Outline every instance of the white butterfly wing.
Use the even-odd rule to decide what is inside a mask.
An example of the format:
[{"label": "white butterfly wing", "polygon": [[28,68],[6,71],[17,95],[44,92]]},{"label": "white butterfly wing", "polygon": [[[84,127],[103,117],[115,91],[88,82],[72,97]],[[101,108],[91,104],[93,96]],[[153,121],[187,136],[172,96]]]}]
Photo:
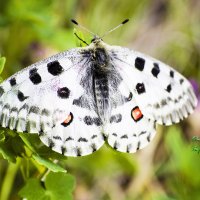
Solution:
[{"label": "white butterfly wing", "polygon": [[130,50],[126,48],[116,47],[109,47],[110,56],[111,56],[113,64],[122,77],[124,82],[129,86],[129,88],[133,93],[135,99],[143,114],[148,118],[154,120],[159,124],[168,125],[178,122],[192,113],[194,109],[197,104],[197,100],[193,91],[192,87],[188,81],[179,73],[170,67],[163,63],[155,59],[138,52]]},{"label": "white butterfly wing", "polygon": [[132,153],[147,146],[154,137],[156,133],[155,121],[147,118],[143,115],[130,91],[123,80],[118,88],[120,93],[124,96],[124,100],[123,104],[117,106],[112,108],[110,119],[104,128],[104,131],[107,137],[108,144],[118,151]]},{"label": "white butterfly wing", "polygon": [[0,106],[1,104],[0,122],[1,126],[10,128],[12,130],[16,130],[20,132],[38,133],[43,143],[58,152],[68,156],[76,156],[87,155],[97,150],[103,145],[104,141],[102,133],[102,123],[95,111],[91,108],[93,104],[91,97],[86,91],[83,86],[84,82],[82,78],[86,76],[88,65],[87,60],[81,54],[82,48],[77,48],[66,52],[58,54],[41,62],[35,64],[14,75],[5,81],[0,85],[1,91]]},{"label": "white butterfly wing", "polygon": [[[48,127],[50,128],[58,122],[62,121],[69,113],[69,110],[73,99],[82,92],[80,87],[76,78],[77,74],[75,70],[80,64],[80,59],[76,59],[79,61],[73,61],[73,58],[75,51],[71,50],[57,55],[35,64],[17,73],[5,81],[0,85],[1,93],[0,101],[1,109],[1,113],[0,122],[3,127],[8,127],[11,129],[15,129],[20,132],[26,131],[32,133],[37,133]],[[72,78],[75,78],[74,84],[71,84]],[[76,51],[76,56],[78,53],[78,48]],[[62,75],[66,78],[61,78]]]},{"label": "white butterfly wing", "polygon": [[66,156],[74,156],[72,157],[80,156],[84,156],[92,153],[98,150],[104,143],[104,138],[102,132],[102,124],[98,116],[94,111],[79,107],[75,105],[72,105],[70,113],[66,122],[61,123],[49,130],[39,135],[42,142],[48,146],[55,151],[62,154]]}]

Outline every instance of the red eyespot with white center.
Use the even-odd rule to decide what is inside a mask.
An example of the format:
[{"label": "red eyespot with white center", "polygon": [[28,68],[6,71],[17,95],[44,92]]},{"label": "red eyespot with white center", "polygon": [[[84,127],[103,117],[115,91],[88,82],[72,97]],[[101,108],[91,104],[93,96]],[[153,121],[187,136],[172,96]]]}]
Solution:
[{"label": "red eyespot with white center", "polygon": [[143,117],[143,115],[141,111],[138,106],[136,107],[134,107],[131,112],[131,116],[135,122],[136,122],[142,119]]},{"label": "red eyespot with white center", "polygon": [[69,126],[73,120],[73,115],[70,111],[70,114],[68,116],[61,124],[62,125],[65,127]]}]

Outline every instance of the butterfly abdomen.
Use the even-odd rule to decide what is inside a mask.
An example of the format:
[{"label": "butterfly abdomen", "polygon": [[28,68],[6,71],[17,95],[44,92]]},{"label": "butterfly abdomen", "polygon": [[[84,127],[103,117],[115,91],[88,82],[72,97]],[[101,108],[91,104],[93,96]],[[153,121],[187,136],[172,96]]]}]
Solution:
[{"label": "butterfly abdomen", "polygon": [[107,112],[109,109],[109,89],[108,84],[109,64],[109,57],[105,49],[106,48],[103,48],[96,46],[96,48],[92,49],[91,54],[91,66],[92,82],[93,94],[94,100],[97,110],[98,114],[102,121],[104,121],[106,120]]},{"label": "butterfly abdomen", "polygon": [[94,99],[97,106],[97,111],[100,117],[103,121],[105,121],[108,115],[108,113],[107,115],[110,106],[109,105],[109,95],[108,80],[106,76],[100,78],[94,74],[93,89],[94,87]]}]

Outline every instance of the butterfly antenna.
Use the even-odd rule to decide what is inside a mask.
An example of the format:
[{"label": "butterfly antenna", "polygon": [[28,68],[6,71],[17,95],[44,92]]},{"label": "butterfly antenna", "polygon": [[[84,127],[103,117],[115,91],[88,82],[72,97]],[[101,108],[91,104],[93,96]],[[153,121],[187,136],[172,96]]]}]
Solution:
[{"label": "butterfly antenna", "polygon": [[97,34],[95,34],[83,26],[79,24],[76,20],[72,19],[71,18],[71,22],[79,27],[87,32],[88,32],[92,35],[95,36]]},{"label": "butterfly antenna", "polygon": [[84,44],[89,45],[87,42],[82,39],[75,33],[74,33],[77,38],[84,43]]},{"label": "butterfly antenna", "polygon": [[108,35],[109,34],[117,29],[125,24],[129,21],[129,19],[125,19],[124,21],[117,26],[112,29],[108,31],[102,36],[100,37],[101,39]]}]

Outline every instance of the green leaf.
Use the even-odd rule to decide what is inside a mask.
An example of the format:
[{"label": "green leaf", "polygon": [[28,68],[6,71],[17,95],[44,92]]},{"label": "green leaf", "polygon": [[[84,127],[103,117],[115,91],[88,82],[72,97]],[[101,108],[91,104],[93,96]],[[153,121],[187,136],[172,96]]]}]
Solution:
[{"label": "green leaf", "polygon": [[[44,145],[40,140],[37,134],[31,134],[23,133],[19,133],[19,135],[28,148],[33,152],[32,157],[35,160],[40,164],[46,167],[52,171],[55,172],[66,172],[66,170],[57,164],[54,163],[49,159],[52,158],[52,160],[58,159],[56,160],[62,160],[63,158],[63,156],[55,152],[54,152],[49,148],[45,146]],[[65,156],[64,159],[66,159]]]},{"label": "green leaf", "polygon": [[0,153],[2,154],[3,158],[9,161],[10,162],[11,162],[15,163],[16,161],[16,156],[14,152],[13,152],[11,148],[9,148],[10,146],[3,143],[0,143]]},{"label": "green leaf", "polygon": [[[19,133],[19,135],[28,148],[33,152],[37,152],[35,151],[35,147],[32,145],[33,143],[31,143],[30,136],[30,134],[23,133]],[[34,143],[36,144],[37,144],[39,143]]]},{"label": "green leaf", "polygon": [[37,179],[33,178],[31,179],[29,179],[24,187],[20,190],[19,195],[22,197],[26,198],[28,200],[41,200],[50,199],[49,197],[48,199],[45,193],[45,189],[42,186],[41,182]]},{"label": "green leaf", "polygon": [[6,62],[6,58],[5,57],[1,57],[0,60],[0,74],[1,74],[4,68],[5,62]]},{"label": "green leaf", "polygon": [[43,165],[49,169],[54,172],[66,172],[66,170],[57,164],[53,163],[51,160],[41,157],[40,156],[36,154],[32,154],[32,156],[39,164]]},{"label": "green leaf", "polygon": [[0,133],[5,135],[1,137],[6,137],[2,139],[4,141],[0,142],[0,152],[3,156],[5,160],[6,159],[10,162],[14,162],[15,164],[17,156],[21,156],[25,153],[24,144],[20,137],[16,135],[12,135],[8,133],[10,132],[5,129],[5,134],[2,132]]},{"label": "green leaf", "polygon": [[60,173],[50,173],[46,178],[45,185],[48,190],[49,190],[51,197],[52,200],[64,199],[68,200],[72,200],[72,191],[74,190],[75,186],[75,180],[73,176],[68,174]]},{"label": "green leaf", "polygon": [[0,143],[5,141],[5,135],[3,130],[1,130],[0,133]]},{"label": "green leaf", "polygon": [[75,186],[75,180],[73,176],[68,174],[62,173],[56,173],[50,172],[46,177],[44,184],[37,179],[29,179],[24,187],[20,190],[19,195],[23,198],[25,198],[29,200],[55,200],[62,199],[71,200],[73,199],[72,194],[73,191]]},{"label": "green leaf", "polygon": [[19,135],[22,139],[23,141],[26,145],[32,152],[36,153],[40,156],[44,158],[50,158],[54,160],[56,159],[60,161],[61,160],[66,160],[67,158],[67,157],[60,154],[52,150],[48,147],[43,144],[39,138],[40,137],[36,134],[23,133],[19,133]]}]

